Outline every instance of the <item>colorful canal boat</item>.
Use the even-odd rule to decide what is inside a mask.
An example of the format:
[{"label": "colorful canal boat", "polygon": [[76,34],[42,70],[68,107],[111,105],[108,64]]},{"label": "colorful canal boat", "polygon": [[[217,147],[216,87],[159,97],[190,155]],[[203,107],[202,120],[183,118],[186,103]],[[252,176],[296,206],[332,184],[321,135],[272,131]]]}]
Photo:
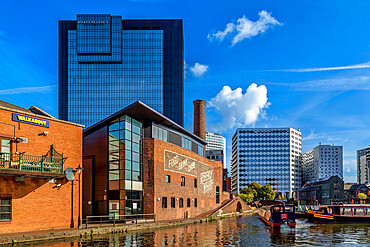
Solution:
[{"label": "colorful canal boat", "polygon": [[345,205],[335,205],[323,206],[318,209],[320,210],[308,210],[306,213],[308,221],[312,223],[327,224],[341,224],[358,223],[363,224],[370,223],[370,205],[347,204]]},{"label": "colorful canal boat", "polygon": [[275,205],[270,207],[266,209],[260,209],[259,212],[259,218],[266,224],[272,227],[279,227],[282,225],[281,224],[285,223],[289,226],[294,227],[296,226],[295,217],[295,209],[294,205],[290,204],[283,204],[279,205]]}]

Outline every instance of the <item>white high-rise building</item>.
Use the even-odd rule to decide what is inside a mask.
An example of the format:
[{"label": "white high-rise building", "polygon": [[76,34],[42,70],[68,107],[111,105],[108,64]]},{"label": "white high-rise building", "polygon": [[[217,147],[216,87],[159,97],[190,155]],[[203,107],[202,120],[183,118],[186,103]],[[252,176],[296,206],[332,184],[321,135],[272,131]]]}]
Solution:
[{"label": "white high-rise building", "polygon": [[343,146],[325,145],[320,145],[316,147],[303,153],[302,157],[303,161],[302,169],[303,179],[303,183],[314,180],[334,176],[336,175],[343,179]]},{"label": "white high-rise building", "polygon": [[301,168],[302,164],[301,157],[301,132],[291,128],[239,128],[234,134],[232,140],[232,193],[240,193],[240,189],[247,188],[252,182],[256,182],[262,185],[269,184],[276,191],[282,192],[285,195],[289,193],[289,197],[292,196],[292,192],[302,187],[302,177]]},{"label": "white high-rise building", "polygon": [[[218,134],[207,132],[206,133],[206,140],[207,144],[206,147],[206,151],[210,151],[214,152],[216,150],[222,150],[223,156],[223,165],[225,169],[226,167],[226,138]],[[212,157],[212,155],[207,155],[210,157]]]}]

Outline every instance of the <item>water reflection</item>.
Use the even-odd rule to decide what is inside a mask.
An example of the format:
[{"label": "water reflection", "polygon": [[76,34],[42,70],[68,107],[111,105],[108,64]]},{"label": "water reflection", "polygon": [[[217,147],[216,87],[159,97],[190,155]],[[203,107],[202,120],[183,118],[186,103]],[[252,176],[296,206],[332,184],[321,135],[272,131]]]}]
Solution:
[{"label": "water reflection", "polygon": [[40,244],[33,244],[32,246],[44,247],[48,246],[63,247],[85,247],[96,246],[107,247],[130,246],[361,246],[370,246],[370,225],[317,225],[308,223],[303,220],[297,221],[297,228],[283,227],[280,229],[274,230],[266,226],[259,220],[257,216],[245,216],[245,217],[226,219],[210,223],[194,224],[172,228],[168,228],[142,232],[125,234],[119,234],[100,236],[96,235],[92,239],[86,238]]}]

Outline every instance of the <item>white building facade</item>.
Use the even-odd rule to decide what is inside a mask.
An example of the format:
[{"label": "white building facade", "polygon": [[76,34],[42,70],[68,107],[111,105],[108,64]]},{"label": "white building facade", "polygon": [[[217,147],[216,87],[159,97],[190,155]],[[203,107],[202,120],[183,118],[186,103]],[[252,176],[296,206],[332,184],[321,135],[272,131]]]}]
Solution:
[{"label": "white building facade", "polygon": [[233,136],[232,143],[232,193],[240,193],[240,189],[247,188],[252,182],[256,182],[262,185],[269,184],[276,191],[281,192],[289,197],[292,196],[292,192],[302,187],[302,170],[301,147],[301,132],[292,128],[242,128],[237,130]]},{"label": "white building facade", "polygon": [[303,183],[314,180],[320,179],[337,175],[338,176],[343,179],[343,146],[325,145],[320,145],[316,147],[303,153],[302,158],[303,163],[302,167],[303,179]]},{"label": "white building facade", "polygon": [[[206,151],[210,151],[215,154],[216,150],[221,150],[223,151],[219,153],[222,153],[223,159],[222,164],[223,162],[223,167],[226,168],[226,138],[218,134],[207,132],[206,133],[206,140],[207,144],[206,147]],[[209,159],[214,160],[218,160],[220,159],[216,159],[216,155],[212,155],[210,152],[206,152],[207,154],[207,159],[209,155]]]},{"label": "white building facade", "polygon": [[360,184],[369,183],[370,181],[370,148],[364,148],[366,149],[357,150],[357,183]]}]

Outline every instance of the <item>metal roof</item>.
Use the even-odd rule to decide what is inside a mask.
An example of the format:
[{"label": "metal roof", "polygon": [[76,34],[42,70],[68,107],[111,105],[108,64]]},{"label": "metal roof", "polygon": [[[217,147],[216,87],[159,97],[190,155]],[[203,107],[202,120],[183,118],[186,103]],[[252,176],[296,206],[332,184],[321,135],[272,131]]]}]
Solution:
[{"label": "metal roof", "polygon": [[152,108],[140,101],[137,101],[132,104],[102,120],[87,128],[83,131],[83,135],[86,136],[90,134],[96,130],[108,124],[115,119],[124,115],[127,115],[139,121],[144,123],[153,122],[164,126],[170,129],[173,129],[177,131],[194,139],[204,145],[208,143],[196,135],[188,131],[178,124]]}]

